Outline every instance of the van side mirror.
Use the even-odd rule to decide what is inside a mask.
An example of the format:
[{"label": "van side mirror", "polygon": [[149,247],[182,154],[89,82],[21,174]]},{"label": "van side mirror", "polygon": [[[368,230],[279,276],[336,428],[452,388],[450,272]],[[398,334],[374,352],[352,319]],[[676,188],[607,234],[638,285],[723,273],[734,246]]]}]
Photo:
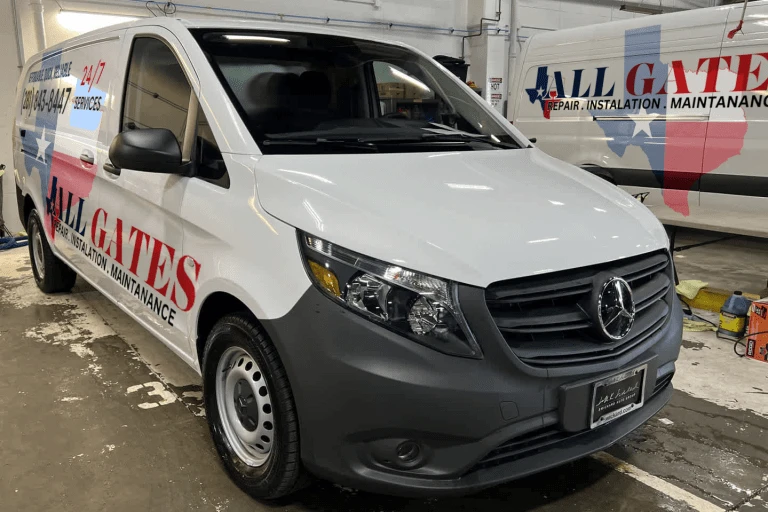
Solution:
[{"label": "van side mirror", "polygon": [[119,168],[148,172],[168,174],[188,174],[188,166],[182,164],[181,150],[175,135],[168,129],[155,128],[126,131],[118,134],[112,141],[109,151],[109,157],[113,165]]}]

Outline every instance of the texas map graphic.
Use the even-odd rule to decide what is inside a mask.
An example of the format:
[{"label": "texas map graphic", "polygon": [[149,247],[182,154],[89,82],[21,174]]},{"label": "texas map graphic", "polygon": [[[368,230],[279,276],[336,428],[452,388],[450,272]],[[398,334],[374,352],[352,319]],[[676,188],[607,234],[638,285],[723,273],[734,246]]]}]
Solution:
[{"label": "texas map graphic", "polygon": [[[742,102],[724,101],[731,98],[714,96],[719,92],[747,92],[743,69],[748,73],[753,68],[739,64],[739,74],[730,71],[731,59],[718,57],[701,59],[696,70],[685,69],[681,61],[661,62],[661,25],[626,30],[623,80],[624,100],[586,101],[587,107],[605,136],[609,150],[620,158],[624,157],[630,147],[638,147],[648,160],[648,167],[661,188],[665,204],[684,216],[690,215],[689,194],[703,174],[711,172],[742,151],[747,124]],[[539,102],[545,118],[550,118],[553,110],[562,107],[569,108],[567,98],[610,98],[620,86],[606,80],[606,67],[598,68],[594,83],[583,85],[582,70],[574,71],[573,94],[566,95],[561,75],[551,81],[545,66],[539,70],[535,87],[526,90],[532,103]],[[687,115],[695,105],[699,111],[711,110],[709,118],[697,119]]]},{"label": "texas map graphic", "polygon": [[[32,72],[28,89],[30,93],[23,115],[35,116],[35,130],[26,130],[22,143],[24,152],[25,170],[29,177],[36,169],[39,174],[42,198],[47,198],[46,204],[40,205],[44,211],[44,227],[51,239],[55,238],[55,219],[67,219],[81,213],[81,201],[90,197],[96,171],[96,166],[83,161],[72,154],[79,154],[82,148],[77,146],[78,141],[56,130],[59,122],[70,123],[70,118],[83,114],[71,106],[66,109],[66,103],[76,98],[80,80],[72,76],[60,78],[71,83],[74,94],[67,94],[65,103],[61,88],[46,87],[46,81],[33,82],[32,77],[38,76]],[[54,51],[45,54],[41,63],[41,71],[60,68],[62,51]],[[101,112],[90,115],[100,120]],[[85,229],[84,222],[77,230]],[[70,149],[70,153],[60,150],[64,148]],[[51,100],[55,96],[61,100]]]}]

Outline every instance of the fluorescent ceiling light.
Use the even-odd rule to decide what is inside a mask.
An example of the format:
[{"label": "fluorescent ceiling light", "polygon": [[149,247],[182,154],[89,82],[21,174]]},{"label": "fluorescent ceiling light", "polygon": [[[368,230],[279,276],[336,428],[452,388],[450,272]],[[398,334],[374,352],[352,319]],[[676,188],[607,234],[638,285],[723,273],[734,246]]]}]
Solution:
[{"label": "fluorescent ceiling light", "polygon": [[136,20],[136,17],[100,14],[70,11],[62,11],[58,12],[57,19],[58,23],[64,28],[71,31],[82,33],[122,23]]},{"label": "fluorescent ceiling light", "polygon": [[392,74],[396,77],[408,82],[417,87],[425,91],[431,92],[430,88],[422,82],[415,78],[409,75],[390,66],[390,70]]},{"label": "fluorescent ceiling light", "polygon": [[619,9],[621,11],[643,14],[654,15],[663,13],[661,7],[651,7],[640,5],[622,4]]},{"label": "fluorescent ceiling light", "polygon": [[687,9],[676,7],[667,7],[660,5],[651,4],[639,2],[625,2],[619,7],[619,11],[623,11],[641,14],[654,15],[672,12],[677,12],[687,10]]},{"label": "fluorescent ceiling light", "polygon": [[445,183],[448,187],[453,189],[470,190],[486,191],[490,191],[494,190],[493,188],[485,185],[466,184],[452,183]]},{"label": "fluorescent ceiling light", "polygon": [[230,41],[239,41],[256,42],[279,43],[283,44],[286,43],[291,43],[290,39],[281,38],[265,36],[248,35],[232,34],[228,34],[223,37]]}]

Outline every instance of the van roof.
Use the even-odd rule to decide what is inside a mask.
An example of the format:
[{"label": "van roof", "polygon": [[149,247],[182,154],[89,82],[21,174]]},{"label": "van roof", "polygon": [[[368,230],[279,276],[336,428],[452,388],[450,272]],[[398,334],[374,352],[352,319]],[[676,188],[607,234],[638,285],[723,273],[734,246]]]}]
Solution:
[{"label": "van roof", "polygon": [[[718,11],[730,10],[735,8],[742,9],[743,3],[690,10],[657,15],[606,22],[586,26],[535,33],[528,41],[529,51],[537,48],[559,46],[583,42],[587,40],[593,41],[605,38],[606,39],[619,36],[623,37],[624,31],[664,23],[664,27],[679,28],[696,27],[700,25],[703,17],[711,16]],[[761,1],[756,4],[767,4],[768,1]],[[726,17],[726,13],[722,13],[723,21]]]},{"label": "van roof", "polygon": [[180,25],[188,29],[198,29],[266,30],[276,32],[290,32],[339,36],[389,44],[419,51],[409,45],[400,42],[332,28],[320,23],[315,24],[309,23],[305,24],[285,22],[254,20],[246,20],[221,17],[202,18],[149,17],[110,26],[85,33],[52,46],[34,56],[30,60],[52,51],[78,45],[80,43],[104,36],[117,31],[135,27],[148,26],[159,26],[167,28],[172,31],[177,30]]}]

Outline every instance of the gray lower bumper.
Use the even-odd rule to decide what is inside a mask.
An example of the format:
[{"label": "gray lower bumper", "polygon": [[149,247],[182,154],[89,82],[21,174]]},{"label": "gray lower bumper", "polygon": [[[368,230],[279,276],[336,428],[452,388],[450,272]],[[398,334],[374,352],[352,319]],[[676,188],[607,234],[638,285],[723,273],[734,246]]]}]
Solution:
[{"label": "gray lower bumper", "polygon": [[[647,421],[663,407],[673,393],[671,385],[653,391],[658,377],[672,373],[681,342],[682,322],[680,307],[675,307],[669,323],[652,347],[630,361],[619,361],[568,375],[533,375],[520,370],[520,363],[494,339],[477,336],[486,357],[477,360],[448,356],[423,347],[340,307],[312,287],[286,317],[263,323],[277,347],[289,376],[299,415],[302,458],[306,467],[319,476],[356,488],[395,495],[435,495],[468,493],[550,468],[606,448]],[[646,404],[642,408],[595,430],[573,428],[578,422],[563,420],[562,390],[565,384],[594,380],[651,360],[652,366],[647,383]],[[488,468],[481,463],[489,453],[508,441],[547,429],[559,430],[561,438],[541,448],[523,451],[499,465]],[[414,467],[404,468],[393,461],[396,446],[407,440],[416,440],[422,447],[423,460]]]}]

